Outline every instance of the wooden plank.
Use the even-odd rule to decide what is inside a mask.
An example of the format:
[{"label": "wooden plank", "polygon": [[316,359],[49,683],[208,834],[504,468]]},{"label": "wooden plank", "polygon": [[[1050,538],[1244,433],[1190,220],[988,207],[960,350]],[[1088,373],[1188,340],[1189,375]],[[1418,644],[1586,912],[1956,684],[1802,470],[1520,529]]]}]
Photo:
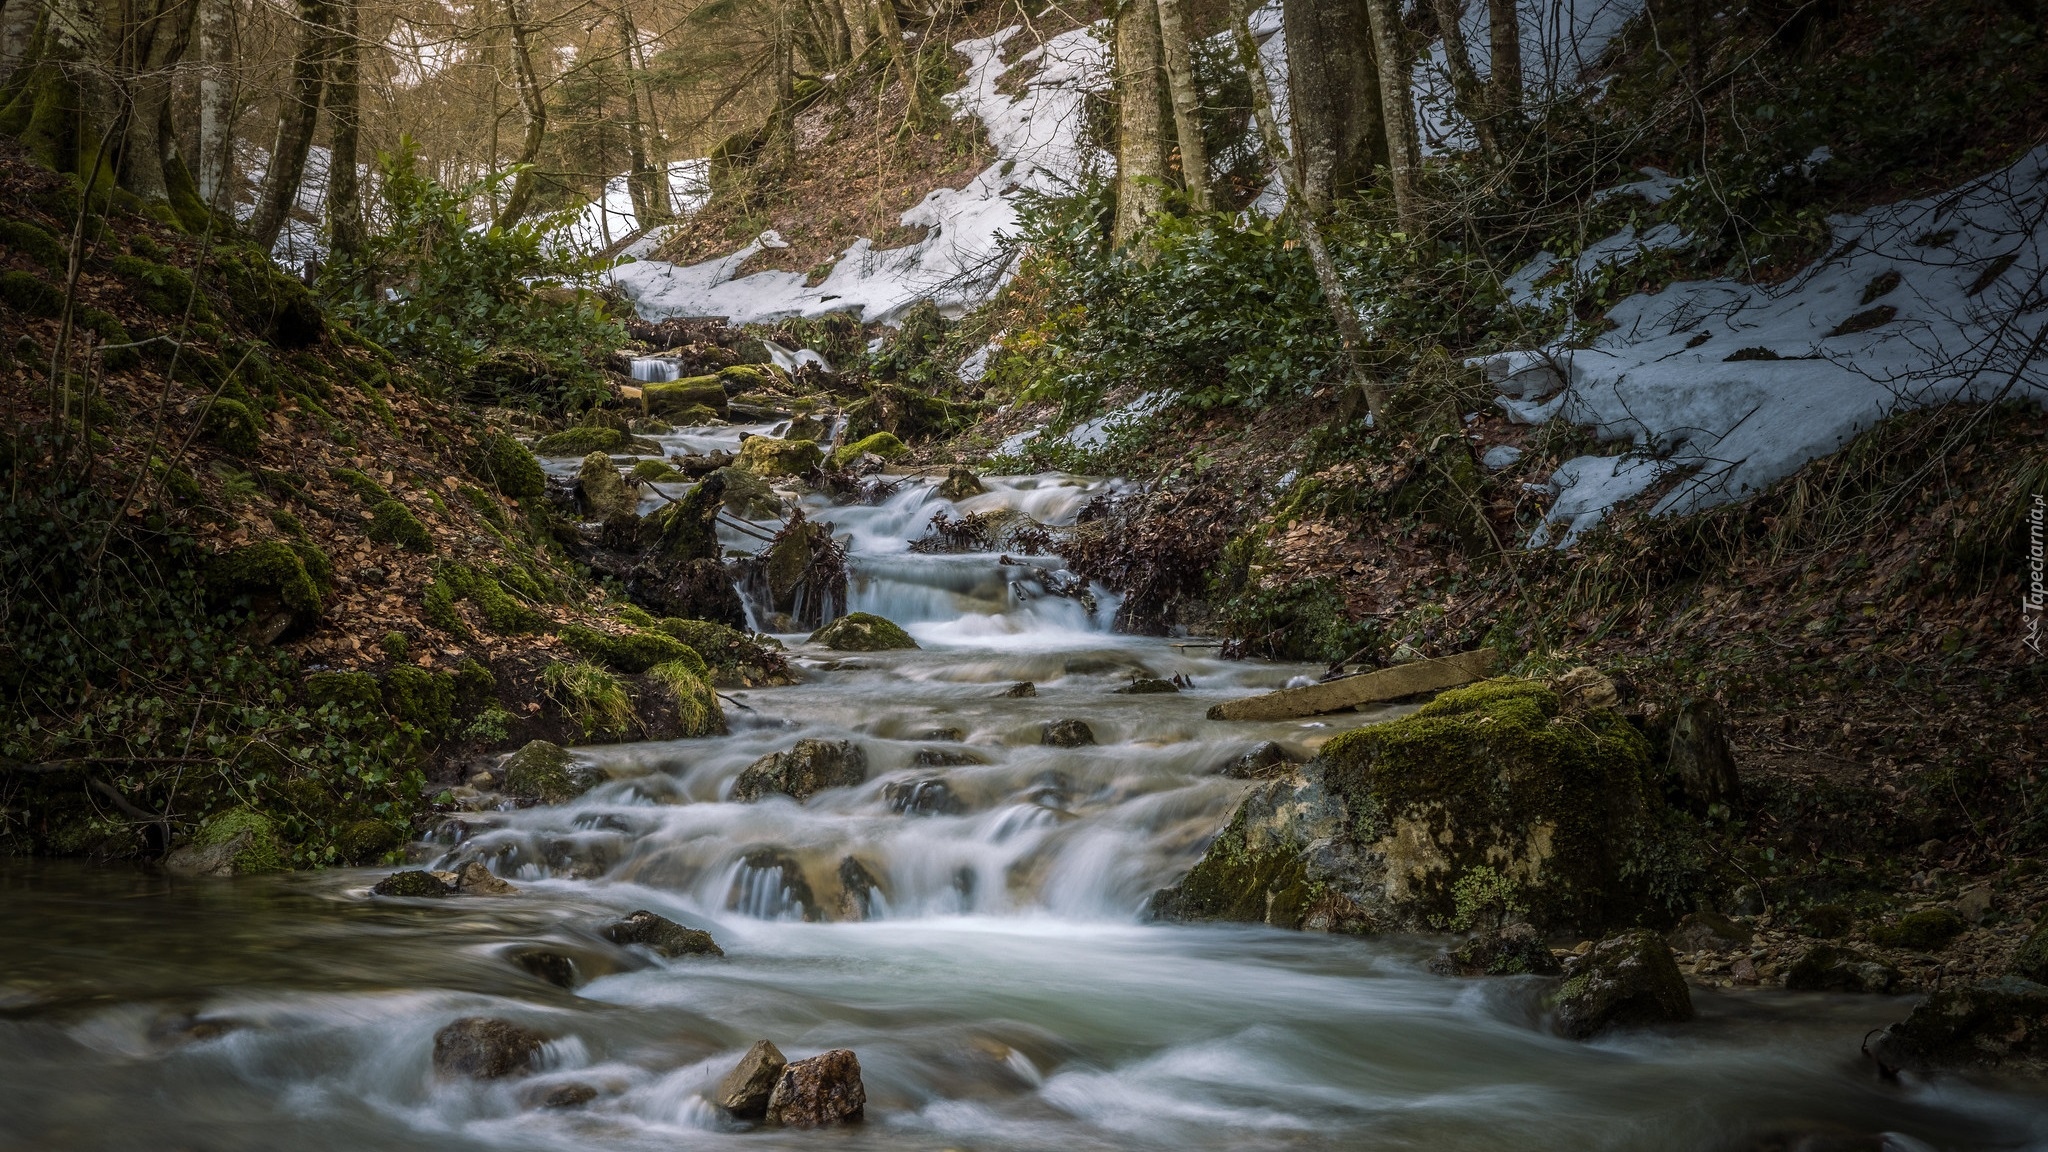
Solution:
[{"label": "wooden plank", "polygon": [[1339,711],[1356,706],[1452,688],[1488,677],[1499,662],[1499,653],[1489,647],[1446,657],[1421,660],[1357,676],[1230,701],[1213,706],[1207,713],[1209,719],[1238,721],[1286,719]]}]

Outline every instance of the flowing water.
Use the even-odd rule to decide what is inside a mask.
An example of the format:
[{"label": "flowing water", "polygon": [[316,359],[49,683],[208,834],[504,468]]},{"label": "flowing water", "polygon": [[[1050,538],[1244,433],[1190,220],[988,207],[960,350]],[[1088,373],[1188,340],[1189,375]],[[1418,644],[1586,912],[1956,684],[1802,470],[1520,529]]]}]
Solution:
[{"label": "flowing water", "polygon": [[[1398,712],[1250,726],[1204,720],[1213,701],[1281,685],[1311,668],[1224,662],[1207,649],[1109,633],[1115,603],[1048,594],[1053,557],[924,556],[907,549],[936,510],[1020,509],[1049,524],[1069,521],[1107,482],[1048,476],[1004,479],[955,509],[912,480],[878,506],[806,508],[852,539],[851,606],[904,622],[922,649],[850,656],[791,644],[809,679],[799,687],[738,693],[728,738],[580,749],[609,779],[569,806],[467,815],[423,851],[446,866],[479,859],[521,888],[519,895],[410,902],[367,898],[370,871],[198,881],[71,865],[7,864],[0,882],[0,1149],[842,1149],[1741,1149],[1774,1132],[1890,1133],[1857,1148],[2048,1148],[2048,1103],[1958,1082],[1880,1084],[1859,1063],[1860,1037],[1908,1010],[1907,999],[1696,990],[1698,1022],[1572,1044],[1546,1032],[1540,980],[1443,980],[1422,967],[1439,943],[1143,923],[1148,895],[1189,867],[1247,787],[1215,771],[1263,739],[1305,754],[1334,732]],[[866,1125],[821,1133],[748,1129],[706,1103],[713,1085],[755,1038],[771,1038],[793,1059],[844,1046],[859,1053],[869,1100]],[[490,1084],[437,1081],[429,1068],[434,1031],[456,1017],[485,1014],[519,1020],[554,1037],[538,1076]],[[867,755],[869,781],[809,801],[721,802],[742,767],[803,737],[855,741]],[[713,931],[727,958],[660,961],[604,943],[597,926],[638,907]],[[540,949],[573,959],[573,991],[531,976],[518,958]],[[1098,744],[1067,750],[1040,744],[1043,724],[1085,719]],[[573,1081],[599,1092],[580,1110],[532,1108],[536,1092]],[[1181,694],[1115,694],[1137,674],[1191,680]],[[677,432],[672,448],[729,446],[732,429]]]}]

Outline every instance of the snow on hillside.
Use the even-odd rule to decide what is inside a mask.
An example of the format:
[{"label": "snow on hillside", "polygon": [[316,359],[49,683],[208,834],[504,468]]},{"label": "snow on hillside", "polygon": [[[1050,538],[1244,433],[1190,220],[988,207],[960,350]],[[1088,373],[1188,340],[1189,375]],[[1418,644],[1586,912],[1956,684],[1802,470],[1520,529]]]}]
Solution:
[{"label": "snow on hillside", "polygon": [[[1534,103],[1548,103],[1575,93],[1615,35],[1644,8],[1644,0],[1549,0],[1545,3],[1519,5],[1525,98]],[[1425,156],[1469,150],[1475,146],[1468,123],[1452,108],[1452,88],[1443,43],[1439,38],[1414,68],[1414,87],[1421,128],[1421,145]],[[1483,78],[1490,74],[1488,5],[1470,3],[1460,24],[1475,72]]]},{"label": "snow on hillside", "polygon": [[[555,233],[557,242],[578,251],[601,252],[641,232],[631,195],[628,173],[609,177],[600,196],[587,205]],[[683,216],[696,212],[709,198],[709,160],[700,158],[671,164],[668,171],[672,209]],[[652,249],[662,238],[664,229],[655,229],[633,240],[620,254],[637,257]]]},{"label": "snow on hillside", "polygon": [[2025,398],[2048,405],[2048,251],[2048,146],[2003,169],[1945,193],[1831,219],[1834,251],[1783,286],[1759,286],[1722,279],[1682,283],[1628,298],[1608,311],[1614,326],[1583,348],[1555,347],[1488,358],[1484,363],[1511,415],[1534,423],[1555,418],[1595,429],[1603,439],[1630,445],[1620,456],[1568,460],[1550,480],[1558,500],[1528,544],[1568,546],[1615,507],[1675,475],[1681,477],[1651,506],[1654,514],[1687,513],[1749,496],[1843,445],[1890,413],[1946,403]]},{"label": "snow on hillside", "polygon": [[[887,321],[920,300],[929,299],[954,316],[987,299],[1011,272],[1001,238],[1017,221],[1016,198],[1024,192],[1056,193],[1073,189],[1084,175],[1113,166],[1113,160],[1083,139],[1085,94],[1108,86],[1108,48],[1091,26],[1061,34],[1011,60],[1004,49],[1025,30],[1015,25],[994,35],[954,45],[970,62],[964,86],[946,98],[959,114],[980,117],[999,159],[962,190],[936,189],[900,217],[903,226],[928,230],[918,243],[895,249],[875,249],[866,237],[853,242],[821,283],[807,287],[803,273],[768,271],[733,279],[748,257],[783,242],[771,231],[734,254],[689,266],[646,260],[621,266],[611,274],[644,318],[722,317],[737,324],[852,310],[868,321]],[[1012,67],[1038,67],[1022,96],[1013,99],[997,91],[996,84]]]}]

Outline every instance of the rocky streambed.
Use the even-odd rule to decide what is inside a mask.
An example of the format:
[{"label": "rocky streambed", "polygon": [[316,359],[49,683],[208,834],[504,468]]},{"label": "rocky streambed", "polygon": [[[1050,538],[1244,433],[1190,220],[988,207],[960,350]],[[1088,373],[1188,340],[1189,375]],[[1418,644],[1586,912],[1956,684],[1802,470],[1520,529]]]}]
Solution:
[{"label": "rocky streambed", "polygon": [[[1212,647],[1109,633],[1113,596],[1065,587],[1057,557],[964,546],[913,550],[938,514],[985,529],[1070,523],[1105,482],[1046,476],[983,479],[942,496],[942,477],[912,478],[844,504],[813,493],[799,505],[845,553],[845,609],[893,621],[781,635],[799,684],[728,690],[723,735],[526,753],[474,776],[460,807],[406,869],[198,879],[13,861],[0,870],[0,1084],[0,1145],[26,1147],[564,1148],[785,1147],[936,1148],[2016,1148],[2048,1144],[2048,1107],[2018,1071],[2033,1048],[2019,921],[1988,906],[1948,935],[2005,942],[1928,1012],[1902,990],[1929,987],[1911,940],[1885,945],[1740,905],[1657,934],[1625,923],[1682,861],[1644,866],[1675,841],[1661,813],[1723,802],[1707,720],[1647,730],[1597,678],[1488,686],[1329,716],[1222,723],[1208,709],[1320,670],[1218,659]],[[761,548],[719,524],[729,549]]]}]

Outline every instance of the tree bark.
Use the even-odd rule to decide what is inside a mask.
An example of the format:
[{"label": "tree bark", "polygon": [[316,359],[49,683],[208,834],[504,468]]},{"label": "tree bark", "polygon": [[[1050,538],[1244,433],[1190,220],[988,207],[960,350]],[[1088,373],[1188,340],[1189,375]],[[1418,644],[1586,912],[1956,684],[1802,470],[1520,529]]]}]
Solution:
[{"label": "tree bark", "polygon": [[1113,244],[1122,248],[1134,238],[1148,219],[1163,207],[1164,137],[1161,107],[1160,27],[1154,0],[1125,0],[1115,23],[1116,78],[1119,108],[1118,202]]},{"label": "tree bark", "polygon": [[251,238],[265,252],[272,250],[298,198],[322,98],[327,60],[334,44],[328,0],[299,0],[297,37],[290,84],[281,99],[279,115],[262,192],[248,226]]},{"label": "tree bark", "polygon": [[1156,0],[1161,31],[1163,63],[1173,110],[1184,181],[1190,205],[1197,211],[1208,211],[1212,205],[1206,148],[1203,132],[1199,92],[1195,82],[1190,44],[1182,11],[1182,0]]},{"label": "tree bark", "polygon": [[329,119],[332,137],[327,193],[327,206],[331,250],[352,257],[361,254],[366,234],[358,171],[360,135],[360,27],[359,0],[335,0],[337,42],[328,94]]},{"label": "tree bark", "polygon": [[1462,28],[1463,0],[1434,0],[1434,9],[1444,47],[1447,66],[1452,81],[1454,105],[1471,125],[1482,155],[1490,162],[1498,158],[1499,151],[1494,134],[1494,109],[1485,88],[1472,65]]},{"label": "tree bark", "polygon": [[4,9],[0,9],[0,78],[10,75],[20,66],[28,54],[36,25],[41,12],[40,0],[7,0]]},{"label": "tree bark", "polygon": [[1309,211],[1320,219],[1335,201],[1369,184],[1388,157],[1369,18],[1362,0],[1284,0],[1283,31],[1288,59],[1291,124],[1298,165],[1296,173]]},{"label": "tree bark", "polygon": [[163,0],[159,3],[141,3],[130,9],[130,21],[122,30],[120,57],[115,67],[125,76],[121,155],[116,176],[121,186],[147,202],[166,202],[169,198],[162,153],[163,126],[172,89],[172,70],[190,45],[197,0]]},{"label": "tree bark", "polygon": [[777,20],[775,52],[776,85],[775,102],[771,128],[771,139],[778,159],[786,168],[795,162],[795,141],[793,107],[794,97],[794,22],[791,7],[797,0],[777,0]]},{"label": "tree bark", "polygon": [[1496,116],[1519,118],[1523,97],[1523,77],[1518,6],[1514,0],[1488,0],[1490,53],[1489,58],[1489,101]]},{"label": "tree bark", "polygon": [[879,34],[887,43],[906,97],[908,110],[907,121],[914,125],[920,122],[920,104],[914,67],[905,44],[893,0],[873,0]]},{"label": "tree bark", "polygon": [[1280,131],[1256,43],[1251,33],[1249,0],[1230,0],[1233,38],[1250,83],[1254,116],[1265,146],[1288,190],[1289,215],[1299,228],[1332,319],[1338,330],[1349,382],[1356,393],[1363,396],[1375,426],[1381,422],[1386,388],[1367,371],[1363,358],[1365,332],[1325,244],[1318,219],[1306,210],[1306,198],[1298,175]]},{"label": "tree bark", "polygon": [[198,169],[196,173],[199,196],[211,209],[224,209],[233,166],[233,145],[237,88],[233,73],[237,64],[236,37],[237,0],[198,0],[198,32],[202,70],[199,87]]},{"label": "tree bark", "polygon": [[1389,157],[1389,168],[1400,229],[1411,237],[1419,235],[1425,222],[1420,187],[1420,162],[1408,56],[1404,48],[1398,0],[1366,0],[1375,54]]},{"label": "tree bark", "polygon": [[511,227],[523,217],[531,202],[535,183],[532,167],[543,145],[547,129],[546,110],[528,41],[528,31],[521,17],[516,0],[505,0],[517,86],[526,114],[525,137],[517,163],[522,168],[514,175],[512,188],[506,203],[497,220],[500,227]]},{"label": "tree bark", "polygon": [[617,8],[616,23],[620,34],[626,94],[626,130],[629,159],[628,188],[638,226],[642,228],[667,220],[672,213],[668,209],[664,173],[657,173],[651,167],[641,106],[636,64],[639,46],[637,32],[628,7],[623,3]]}]

